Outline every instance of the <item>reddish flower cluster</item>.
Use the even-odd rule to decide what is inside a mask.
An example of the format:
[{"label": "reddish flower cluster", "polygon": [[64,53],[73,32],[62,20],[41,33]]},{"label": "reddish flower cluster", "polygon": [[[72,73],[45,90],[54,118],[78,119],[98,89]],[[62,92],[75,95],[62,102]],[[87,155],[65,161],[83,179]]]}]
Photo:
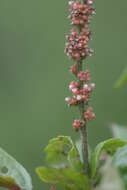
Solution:
[{"label": "reddish flower cluster", "polygon": [[82,88],[80,90],[80,83],[76,82],[73,81],[69,86],[69,91],[70,89],[73,94],[73,95],[72,99],[71,97],[68,97],[65,99],[70,107],[72,105],[77,105],[83,102],[88,103],[89,98],[91,93],[93,90],[95,86],[95,84],[94,83],[84,84]]},{"label": "reddish flower cluster", "polygon": [[84,116],[85,118],[90,121],[94,119],[95,117],[95,113],[93,111],[92,107],[90,107],[85,111]]},{"label": "reddish flower cluster", "polygon": [[[64,100],[66,100],[68,104],[68,106],[73,106],[71,105],[78,106],[83,105],[83,111],[84,117],[84,118],[80,119],[82,120],[76,119],[73,124],[73,128],[77,131],[78,131],[78,129],[84,126],[85,128],[85,121],[87,120],[92,121],[95,117],[92,107],[89,107],[88,102],[89,104],[89,100],[91,93],[94,89],[95,85],[94,83],[90,83],[90,74],[88,69],[87,68],[84,72],[82,69],[82,63],[83,59],[86,59],[87,57],[92,55],[93,51],[93,50],[89,48],[88,44],[91,37],[91,33],[89,30],[88,26],[90,22],[91,18],[95,11],[93,7],[92,6],[93,0],[86,0],[84,4],[81,0],[74,0],[69,2],[69,7],[70,15],[69,17],[71,21],[73,26],[71,33],[66,36],[67,42],[65,46],[65,51],[67,55],[68,56],[76,62],[71,68],[71,72],[77,77],[78,81],[72,81],[69,86],[69,90],[72,92],[73,96],[72,97],[68,97]],[[74,28],[76,25],[77,29],[75,28]]]},{"label": "reddish flower cluster", "polygon": [[78,73],[78,77],[80,81],[90,81],[90,75],[89,70],[85,70],[87,71],[81,71]]},{"label": "reddish flower cluster", "polygon": [[93,50],[88,47],[88,43],[90,39],[90,31],[89,33],[88,28],[84,28],[80,34],[79,36],[78,32],[74,29],[73,28],[70,34],[66,36],[67,42],[65,46],[65,51],[69,57],[78,62],[82,61],[81,60],[86,58],[87,57],[92,55],[93,51]]},{"label": "reddish flower cluster", "polygon": [[74,120],[73,127],[74,130],[77,131],[78,131],[81,126],[81,121],[79,120]]},{"label": "reddish flower cluster", "polygon": [[79,25],[84,26],[85,24],[90,22],[91,17],[92,13],[93,15],[95,11],[92,6],[92,0],[86,0],[86,3],[84,4],[82,4],[80,0],[76,1],[78,2],[72,1],[70,1],[69,4],[69,9],[71,14],[70,14],[69,18],[71,19],[72,25]]}]

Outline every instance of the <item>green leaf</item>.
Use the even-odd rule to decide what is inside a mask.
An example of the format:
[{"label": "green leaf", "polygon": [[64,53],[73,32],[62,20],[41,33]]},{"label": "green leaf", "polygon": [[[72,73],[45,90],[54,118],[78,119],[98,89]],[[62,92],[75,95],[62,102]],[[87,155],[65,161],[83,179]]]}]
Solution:
[{"label": "green leaf", "polygon": [[109,155],[113,155],[116,151],[119,148],[125,145],[126,143],[127,145],[127,142],[123,140],[117,138],[113,138],[108,140],[107,140],[98,144],[95,149],[91,157],[91,164],[90,162],[91,170],[91,176],[94,178],[96,174],[99,163],[101,153],[104,151],[108,153]]},{"label": "green leaf", "polygon": [[46,158],[47,162],[51,167],[56,168],[61,168],[70,167],[74,170],[81,171],[83,167],[81,161],[80,162],[80,157],[78,151],[76,147],[73,143],[70,137],[66,136],[58,136],[58,137],[51,140],[50,140],[48,145],[45,150],[46,154]]},{"label": "green leaf", "polygon": [[73,146],[73,143],[70,137],[66,136],[59,136],[56,138],[54,138],[50,140],[48,145],[45,149],[46,155],[46,159],[47,163],[51,165],[53,167],[57,168],[61,167],[65,167],[69,166],[69,163],[67,157],[68,157],[68,153],[69,153]]},{"label": "green leaf", "polygon": [[120,138],[127,141],[127,127],[120,126],[116,124],[113,124],[112,127],[112,132],[114,137],[119,138]]},{"label": "green leaf", "polygon": [[38,175],[43,182],[48,183],[55,185],[57,185],[66,189],[73,190],[89,190],[91,189],[88,181],[88,177],[85,175],[78,172],[72,171],[72,169],[66,168],[62,169],[48,168],[44,167],[40,167],[36,169],[36,171]]},{"label": "green leaf", "polygon": [[12,157],[2,149],[0,147],[0,185],[11,189],[14,189],[14,187],[20,187],[22,189],[31,190],[32,188],[31,178],[30,177],[26,170],[25,170],[23,166],[22,166]]},{"label": "green leaf", "polygon": [[116,167],[117,167],[123,170],[126,169],[127,169],[127,145],[123,147],[118,150],[114,156],[113,161]]},{"label": "green leaf", "polygon": [[36,169],[37,174],[38,174],[42,181],[48,183],[61,186],[62,187],[69,190],[90,190],[90,186],[88,180],[88,176],[84,175],[83,166],[82,162],[81,162],[79,153],[76,146],[72,141],[70,137],[66,136],[58,136],[58,137],[51,140],[50,140],[48,145],[45,150],[46,154],[46,159],[49,166],[48,168],[44,167],[40,167]]},{"label": "green leaf", "polygon": [[83,164],[81,163],[79,154],[77,149],[74,145],[68,154],[68,159],[70,163],[70,165],[73,170],[81,172],[83,169]]},{"label": "green leaf", "polygon": [[127,81],[127,67],[126,67],[118,80],[115,85],[116,88],[119,88],[124,85]]},{"label": "green leaf", "polygon": [[123,180],[125,187],[126,190],[127,188],[127,145],[118,150],[114,156],[113,161],[114,166],[119,169],[121,175],[121,179]]}]

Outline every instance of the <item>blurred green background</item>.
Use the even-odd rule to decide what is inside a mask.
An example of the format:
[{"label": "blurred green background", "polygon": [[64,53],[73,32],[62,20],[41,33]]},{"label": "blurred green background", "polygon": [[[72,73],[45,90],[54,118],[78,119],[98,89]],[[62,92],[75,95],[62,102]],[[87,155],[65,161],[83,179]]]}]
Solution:
[{"label": "blurred green background", "polygon": [[[73,118],[78,117],[75,109],[68,109],[64,100],[68,93],[68,85],[72,78],[68,71],[71,64],[71,62],[62,51],[64,51],[65,35],[70,29],[69,21],[67,20],[68,12],[68,1],[56,0],[57,1],[31,0],[0,0],[0,132],[0,146],[16,158],[21,163],[25,166],[32,176],[34,189],[43,189],[47,187],[40,182],[34,171],[36,166],[43,164],[44,156],[43,150],[50,138],[59,135],[57,134],[71,135],[75,141],[80,136],[74,133],[72,129]],[[110,1],[102,0],[95,3],[97,13],[94,18],[91,27],[93,33],[93,37],[91,44],[95,51],[94,56],[88,60],[91,71],[92,80],[96,83],[96,89],[91,103],[94,107],[96,114],[96,120],[89,124],[89,142],[93,147],[98,142],[107,138],[110,136],[109,127],[110,123],[115,122],[123,125],[127,125],[127,108],[126,103],[127,91],[125,87],[117,90],[113,87],[116,80],[127,63],[127,45],[126,41],[127,27],[127,1]]]}]

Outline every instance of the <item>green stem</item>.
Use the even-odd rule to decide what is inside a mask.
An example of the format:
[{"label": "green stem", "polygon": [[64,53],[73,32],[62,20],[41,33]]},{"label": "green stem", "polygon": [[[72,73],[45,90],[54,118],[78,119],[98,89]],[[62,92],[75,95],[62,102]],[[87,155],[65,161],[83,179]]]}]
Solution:
[{"label": "green stem", "polygon": [[85,123],[84,125],[81,129],[80,131],[81,133],[81,137],[82,149],[82,153],[83,157],[84,167],[85,172],[89,177],[90,173],[89,166],[88,153],[88,149],[87,134],[87,129]]},{"label": "green stem", "polygon": [[[82,151],[83,160],[84,166],[84,170],[85,172],[89,177],[90,173],[89,166],[89,161],[88,148],[87,133],[86,119],[84,118],[84,114],[86,107],[86,105],[83,101],[79,106],[79,108],[81,116],[81,120],[83,121],[83,125],[81,129],[80,130],[81,141]],[[83,69],[82,62],[78,63],[78,71],[82,71]],[[80,83],[80,88],[84,87],[83,86],[83,84],[81,81]]]}]

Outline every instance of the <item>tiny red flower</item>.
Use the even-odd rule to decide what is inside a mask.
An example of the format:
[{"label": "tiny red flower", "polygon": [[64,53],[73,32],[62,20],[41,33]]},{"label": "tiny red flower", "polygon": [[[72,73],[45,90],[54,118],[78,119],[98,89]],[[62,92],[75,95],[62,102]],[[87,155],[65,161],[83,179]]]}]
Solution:
[{"label": "tiny red flower", "polygon": [[72,65],[71,70],[71,72],[75,75],[77,75],[77,64],[73,64],[75,65]]},{"label": "tiny red flower", "polygon": [[72,81],[69,86],[69,90],[73,91],[71,90],[79,87],[79,83],[75,81]]},{"label": "tiny red flower", "polygon": [[90,79],[90,75],[89,70],[85,70],[87,71],[81,71],[78,73],[78,77],[80,81],[89,81]]},{"label": "tiny red flower", "polygon": [[89,107],[85,113],[84,114],[85,119],[89,120],[90,121],[94,119],[95,117],[95,113],[93,111],[92,107]]},{"label": "tiny red flower", "polygon": [[77,119],[75,121],[74,119],[73,127],[76,132],[78,131],[81,125],[81,121]]},{"label": "tiny red flower", "polygon": [[67,102],[68,106],[70,106],[72,101],[71,97],[66,97],[65,100]]}]

